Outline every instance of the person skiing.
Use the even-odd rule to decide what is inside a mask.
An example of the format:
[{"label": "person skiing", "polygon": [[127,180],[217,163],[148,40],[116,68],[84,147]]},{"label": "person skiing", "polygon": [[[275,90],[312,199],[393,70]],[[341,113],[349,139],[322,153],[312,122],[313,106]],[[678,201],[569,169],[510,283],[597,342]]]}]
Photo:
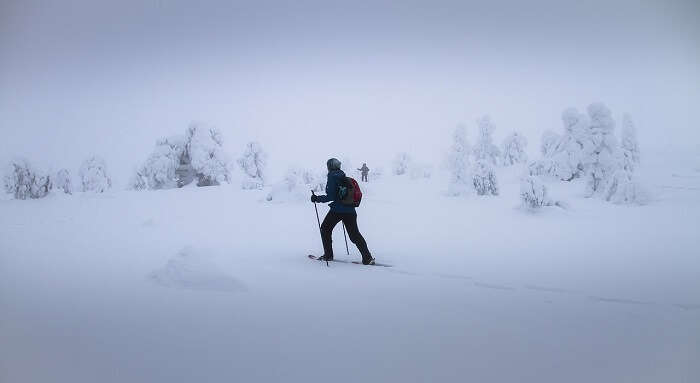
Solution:
[{"label": "person skiing", "polygon": [[368,182],[368,173],[370,169],[367,167],[366,163],[363,163],[362,168],[356,169],[360,171],[361,171],[361,180],[364,182]]},{"label": "person skiing", "polygon": [[356,245],[362,256],[362,263],[365,265],[375,265],[375,260],[371,254],[363,237],[358,228],[357,221],[357,214],[354,206],[342,204],[338,194],[339,187],[346,177],[344,172],[340,169],[341,163],[337,158],[332,158],[327,161],[328,173],[326,187],[326,195],[311,195],[311,202],[315,203],[319,202],[324,203],[330,202],[329,206],[330,210],[324,219],[320,229],[324,251],[324,255],[318,258],[321,260],[333,261],[332,232],[338,222],[342,221],[346,229],[351,242]]}]

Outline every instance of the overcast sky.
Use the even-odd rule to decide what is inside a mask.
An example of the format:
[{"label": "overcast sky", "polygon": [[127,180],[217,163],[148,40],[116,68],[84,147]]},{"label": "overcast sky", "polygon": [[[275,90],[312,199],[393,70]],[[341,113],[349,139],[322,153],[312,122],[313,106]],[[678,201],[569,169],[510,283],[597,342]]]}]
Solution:
[{"label": "overcast sky", "polygon": [[544,129],[561,130],[560,112],[569,105],[583,109],[592,101],[605,101],[619,122],[624,111],[633,114],[643,147],[660,147],[675,143],[697,145],[700,130],[694,117],[700,101],[700,6],[697,1],[511,1],[269,2],[145,1],[0,1],[0,160],[20,154],[43,166],[78,168],[81,159],[94,152],[105,157],[124,186],[128,172],[147,157],[157,137],[182,133],[192,120],[210,123],[223,131],[227,151],[235,158],[247,140],[258,139],[269,152],[274,169],[323,161],[331,155],[386,165],[397,151],[409,151],[419,160],[439,164],[455,125],[466,122],[473,138],[475,118],[488,113],[497,125],[496,140],[517,129],[528,137],[533,155]]}]

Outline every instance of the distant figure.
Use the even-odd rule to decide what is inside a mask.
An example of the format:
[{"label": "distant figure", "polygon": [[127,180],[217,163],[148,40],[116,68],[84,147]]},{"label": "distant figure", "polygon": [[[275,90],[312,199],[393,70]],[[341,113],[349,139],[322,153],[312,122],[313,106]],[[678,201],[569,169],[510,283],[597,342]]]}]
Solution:
[{"label": "distant figure", "polygon": [[362,168],[356,169],[360,171],[361,171],[361,180],[364,182],[368,182],[368,173],[370,169],[367,167],[366,163],[363,163]]},{"label": "distant figure", "polygon": [[330,210],[323,221],[320,228],[324,251],[324,255],[317,259],[333,262],[332,233],[333,229],[341,220],[344,224],[350,239],[358,248],[362,256],[362,264],[367,265],[374,265],[375,261],[368,248],[365,240],[358,229],[357,220],[357,214],[354,206],[350,205],[346,205],[341,202],[338,191],[339,187],[345,178],[345,174],[341,169],[341,162],[335,158],[331,158],[327,162],[328,173],[326,187],[326,195],[311,195],[311,202],[316,203],[325,203],[330,202]]}]

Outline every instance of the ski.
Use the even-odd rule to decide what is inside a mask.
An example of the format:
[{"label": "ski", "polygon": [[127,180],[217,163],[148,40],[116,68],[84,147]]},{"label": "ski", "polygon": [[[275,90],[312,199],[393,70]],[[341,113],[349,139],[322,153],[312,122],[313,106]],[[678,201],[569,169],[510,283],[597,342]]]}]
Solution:
[{"label": "ski", "polygon": [[[363,265],[360,261],[353,261],[337,259],[328,262],[343,263],[350,264]],[[373,266],[388,267],[392,267],[392,265],[385,264],[381,263],[376,263],[373,265],[364,265],[365,266]],[[309,259],[323,262],[319,257],[311,254],[309,254],[308,257]]]}]

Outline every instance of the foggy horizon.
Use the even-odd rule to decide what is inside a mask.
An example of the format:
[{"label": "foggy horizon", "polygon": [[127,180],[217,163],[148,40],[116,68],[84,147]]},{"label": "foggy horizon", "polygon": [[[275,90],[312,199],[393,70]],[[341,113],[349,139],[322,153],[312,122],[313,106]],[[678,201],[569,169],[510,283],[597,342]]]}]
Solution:
[{"label": "foggy horizon", "polygon": [[[270,167],[277,175],[291,165],[313,166],[331,156],[387,166],[396,153],[406,151],[418,160],[439,166],[455,126],[465,123],[473,141],[476,117],[490,114],[497,128],[494,134],[497,144],[509,132],[518,131],[527,136],[531,157],[537,154],[541,134],[547,129],[562,131],[561,112],[569,106],[583,111],[590,102],[601,101],[610,107],[619,126],[623,112],[633,115],[642,149],[660,150],[670,146],[696,147],[700,135],[694,125],[693,113],[700,100],[700,7],[695,1],[590,3],[543,1],[525,4],[520,2],[355,3],[208,2],[192,9],[184,2],[166,0],[118,4],[83,2],[33,2],[3,1],[0,8],[0,104],[3,138],[0,144],[0,161],[21,155],[42,166],[75,168],[91,153],[105,157],[120,189],[133,169],[145,159],[158,138],[183,133],[192,120],[216,126],[223,133],[225,150],[234,159],[248,140],[258,140],[270,155]],[[342,144],[332,138],[339,133],[345,138]]]}]

